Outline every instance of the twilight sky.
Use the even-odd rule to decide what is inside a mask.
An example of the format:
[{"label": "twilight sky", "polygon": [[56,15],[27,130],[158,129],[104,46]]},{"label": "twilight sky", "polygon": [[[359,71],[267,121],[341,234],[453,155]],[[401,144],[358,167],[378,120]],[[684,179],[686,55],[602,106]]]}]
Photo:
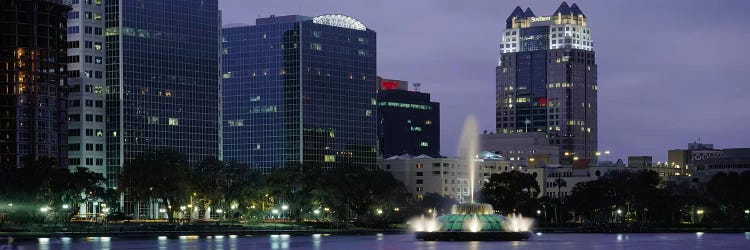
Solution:
[{"label": "twilight sky", "polygon": [[[747,77],[750,70],[750,19],[746,13],[750,8],[750,1],[722,0],[647,0],[613,1],[580,0],[567,3],[577,3],[586,15],[592,31],[599,70],[599,148],[612,150],[612,160],[630,155],[652,155],[655,161],[666,161],[668,149],[686,148],[687,143],[700,139],[703,143],[713,143],[717,148],[750,147],[750,82]],[[345,14],[356,18],[378,33],[378,74],[383,77],[422,83],[421,91],[431,93],[433,100],[441,103],[441,154],[449,156],[455,155],[463,120],[469,112],[475,113],[480,121],[480,130],[494,130],[495,86],[495,70],[502,31],[507,17],[515,6],[530,7],[537,16],[551,15],[560,4],[560,0],[343,0],[219,0],[225,25],[237,23],[254,24],[257,17],[296,14],[311,16],[326,14]]]}]

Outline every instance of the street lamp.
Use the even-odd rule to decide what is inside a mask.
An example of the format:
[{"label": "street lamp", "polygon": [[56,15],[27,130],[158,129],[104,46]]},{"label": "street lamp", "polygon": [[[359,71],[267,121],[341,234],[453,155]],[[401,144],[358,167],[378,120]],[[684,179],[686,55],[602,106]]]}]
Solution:
[{"label": "street lamp", "polygon": [[618,215],[621,215],[622,214],[622,210],[620,209],[619,209],[616,211]]},{"label": "street lamp", "polygon": [[377,209],[376,212],[378,215],[382,215],[383,214],[383,210],[381,209]]},{"label": "street lamp", "polygon": [[399,212],[401,210],[397,207],[395,208],[394,209],[395,212]]},{"label": "street lamp", "polygon": [[536,212],[538,216],[539,215],[541,214],[541,210],[537,210]]},{"label": "street lamp", "polygon": [[41,210],[40,211],[44,213],[46,213],[51,209],[47,207],[43,207],[39,209]]},{"label": "street lamp", "polygon": [[289,208],[288,205],[282,205],[282,210],[287,210]]},{"label": "street lamp", "polygon": [[64,204],[63,206],[62,204],[62,208],[67,210],[68,208],[69,210],[69,205],[68,204]]},{"label": "street lamp", "polygon": [[312,212],[316,215],[319,215],[320,214],[320,210],[318,209],[316,209]]},{"label": "street lamp", "polygon": [[745,211],[744,209],[744,213],[747,214],[745,215],[750,214],[750,210],[746,209]]}]

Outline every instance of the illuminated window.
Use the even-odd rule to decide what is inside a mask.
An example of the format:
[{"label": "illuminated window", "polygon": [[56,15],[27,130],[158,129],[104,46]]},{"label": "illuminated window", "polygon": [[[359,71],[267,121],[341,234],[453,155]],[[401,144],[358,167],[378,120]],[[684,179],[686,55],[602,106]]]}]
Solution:
[{"label": "illuminated window", "polygon": [[155,116],[152,116],[148,117],[148,124],[159,124],[159,117]]},{"label": "illuminated window", "polygon": [[421,163],[417,163],[419,164],[416,164],[416,168],[419,169],[421,169],[425,166]]},{"label": "illuminated window", "polygon": [[420,142],[420,146],[425,147],[429,146],[428,142]]},{"label": "illuminated window", "polygon": [[325,155],[324,158],[325,162],[336,162],[335,155]]},{"label": "illuminated window", "polygon": [[179,124],[179,122],[177,118],[169,118],[168,121],[168,125],[174,126],[178,126]]},{"label": "illuminated window", "polygon": [[311,49],[319,51],[323,50],[322,49],[322,45],[319,43],[312,43],[311,45]]},{"label": "illuminated window", "polygon": [[422,128],[417,126],[413,126],[409,128],[411,129],[409,130],[414,131],[422,131]]},{"label": "illuminated window", "polygon": [[426,120],[425,123],[427,125],[431,125],[432,123],[432,121],[430,120]]},{"label": "illuminated window", "polygon": [[372,110],[366,110],[365,115],[368,116],[372,116]]},{"label": "illuminated window", "polygon": [[231,72],[227,72],[223,74],[223,78],[226,79],[232,78],[231,77]]}]

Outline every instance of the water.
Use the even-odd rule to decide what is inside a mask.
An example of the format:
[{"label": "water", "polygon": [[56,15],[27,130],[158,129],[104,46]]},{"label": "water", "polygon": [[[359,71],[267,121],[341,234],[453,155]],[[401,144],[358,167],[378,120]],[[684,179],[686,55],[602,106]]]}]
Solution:
[{"label": "water", "polygon": [[474,195],[475,191],[474,189],[476,182],[475,178],[476,162],[475,160],[478,153],[479,143],[479,133],[478,122],[476,118],[473,114],[470,114],[465,121],[458,149],[458,156],[466,160],[466,165],[468,169],[469,181],[470,203],[474,203]]},{"label": "water", "polygon": [[353,249],[357,250],[376,249],[380,250],[417,249],[431,250],[436,249],[545,249],[556,250],[601,249],[605,250],[630,249],[750,249],[750,232],[746,233],[722,234],[705,233],[659,234],[536,234],[529,241],[512,242],[432,242],[416,241],[412,233],[357,236],[332,236],[319,234],[303,236],[276,235],[266,236],[218,236],[208,237],[184,236],[177,238],[156,237],[144,239],[125,239],[113,237],[94,237],[77,239],[63,238],[41,239],[37,241],[19,242],[19,249],[163,249],[317,249]]}]

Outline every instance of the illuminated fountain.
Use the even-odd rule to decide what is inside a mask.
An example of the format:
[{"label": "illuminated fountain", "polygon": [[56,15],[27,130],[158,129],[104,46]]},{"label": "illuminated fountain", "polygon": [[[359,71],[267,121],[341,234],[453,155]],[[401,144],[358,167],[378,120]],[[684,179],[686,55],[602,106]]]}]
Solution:
[{"label": "illuminated fountain", "polygon": [[471,114],[465,122],[458,154],[467,160],[469,179],[470,202],[454,205],[450,214],[436,216],[433,212],[431,217],[426,218],[423,216],[410,221],[411,229],[416,232],[416,238],[425,240],[485,241],[490,240],[524,240],[529,238],[532,220],[515,214],[509,217],[495,214],[491,204],[474,203],[474,196],[476,180],[476,167],[475,158],[478,152],[478,125],[475,117]]}]

